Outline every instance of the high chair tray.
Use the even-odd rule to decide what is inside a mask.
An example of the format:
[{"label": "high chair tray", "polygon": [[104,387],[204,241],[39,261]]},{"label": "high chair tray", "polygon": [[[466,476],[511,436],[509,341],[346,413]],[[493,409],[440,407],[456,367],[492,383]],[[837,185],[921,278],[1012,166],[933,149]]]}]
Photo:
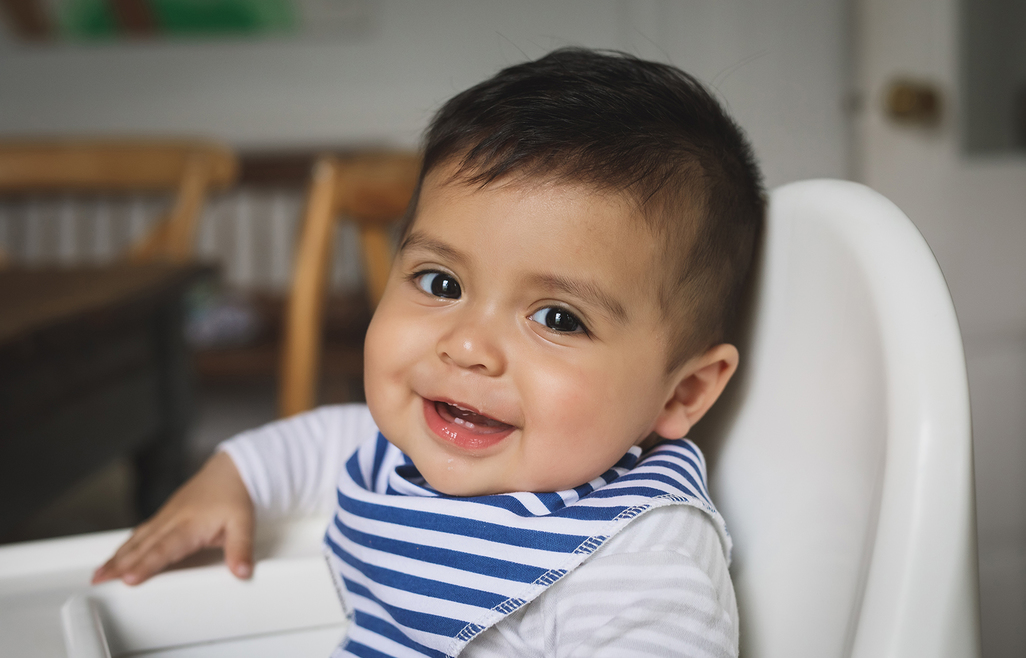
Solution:
[{"label": "high chair tray", "polygon": [[116,581],[90,587],[89,576],[129,536],[127,530],[0,546],[0,656],[91,658],[142,656],[149,658],[267,657],[292,656],[326,658],[343,637],[346,621],[320,547],[326,519],[305,519],[261,527],[254,544],[257,561],[250,581],[237,581],[220,562],[204,555],[133,588]]}]

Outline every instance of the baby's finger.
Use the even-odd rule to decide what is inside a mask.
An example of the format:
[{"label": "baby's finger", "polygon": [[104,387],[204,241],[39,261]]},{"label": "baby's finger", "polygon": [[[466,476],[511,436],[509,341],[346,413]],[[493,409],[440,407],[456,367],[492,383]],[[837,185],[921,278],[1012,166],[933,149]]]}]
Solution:
[{"label": "baby's finger", "polygon": [[113,579],[114,577],[111,572],[110,562],[109,562],[97,568],[93,573],[90,582],[93,586],[94,585]]},{"label": "baby's finger", "polygon": [[101,582],[119,577],[125,566],[132,561],[131,556],[154,535],[152,524],[146,523],[137,527],[128,540],[119,547],[113,556],[109,559],[94,572],[91,583],[96,584]]},{"label": "baby's finger", "polygon": [[120,577],[126,584],[133,585],[140,584],[168,566],[186,557],[198,548],[196,541],[185,532],[169,532],[164,534],[160,540],[148,545],[145,549],[134,554],[121,570]]},{"label": "baby's finger", "polygon": [[140,545],[135,547],[131,550],[120,554],[113,557],[95,571],[92,580],[92,584],[96,584],[109,580],[120,578],[127,572],[134,568],[141,558],[146,554],[145,545]]},{"label": "baby's finger", "polygon": [[252,547],[253,525],[252,518],[247,515],[231,522],[226,525],[224,545],[225,562],[234,575],[241,579],[248,579],[252,573]]}]

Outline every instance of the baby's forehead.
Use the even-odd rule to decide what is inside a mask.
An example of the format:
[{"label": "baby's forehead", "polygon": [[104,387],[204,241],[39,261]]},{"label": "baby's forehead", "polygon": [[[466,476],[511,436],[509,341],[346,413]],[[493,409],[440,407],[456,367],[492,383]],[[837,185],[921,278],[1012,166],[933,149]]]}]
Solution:
[{"label": "baby's forehead", "polygon": [[[436,167],[426,174],[422,183],[417,206],[412,209],[404,231],[404,237],[415,227],[425,198],[510,194],[533,197],[544,202],[548,199],[555,203],[569,195],[584,203],[592,203],[603,206],[602,223],[589,225],[588,230],[592,232],[607,232],[622,237],[620,251],[636,253],[639,244],[656,246],[655,252],[664,253],[670,239],[668,232],[675,220],[665,218],[665,204],[640,199],[629,191],[618,189],[584,180],[559,172],[513,172],[493,180],[479,181],[477,171],[461,169],[457,163]],[[664,258],[652,258],[653,271],[665,273]]]}]

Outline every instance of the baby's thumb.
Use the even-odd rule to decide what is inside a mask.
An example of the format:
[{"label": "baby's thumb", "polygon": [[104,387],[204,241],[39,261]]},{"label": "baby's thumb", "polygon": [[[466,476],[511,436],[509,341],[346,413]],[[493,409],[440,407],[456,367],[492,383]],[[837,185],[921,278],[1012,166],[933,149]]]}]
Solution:
[{"label": "baby's thumb", "polygon": [[253,567],[252,562],[253,526],[251,518],[247,518],[231,522],[226,526],[224,549],[226,564],[234,575],[241,579],[247,579],[252,575]]}]

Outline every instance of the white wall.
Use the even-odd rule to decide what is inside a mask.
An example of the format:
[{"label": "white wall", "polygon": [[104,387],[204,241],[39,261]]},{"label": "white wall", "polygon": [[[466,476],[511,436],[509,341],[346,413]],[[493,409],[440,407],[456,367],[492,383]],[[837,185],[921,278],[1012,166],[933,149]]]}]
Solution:
[{"label": "white wall", "polygon": [[684,3],[667,0],[519,0],[451,0],[428,2],[388,0],[365,5],[370,13],[365,29],[299,40],[148,42],[28,47],[0,40],[0,138],[45,134],[191,134],[219,138],[241,148],[365,143],[414,144],[430,115],[446,98],[506,65],[542,55],[554,47],[573,44],[617,48],[676,63],[714,86],[752,137],[771,185],[809,176],[844,176],[847,172],[847,137],[842,107],[848,76],[845,0],[703,0]]}]

